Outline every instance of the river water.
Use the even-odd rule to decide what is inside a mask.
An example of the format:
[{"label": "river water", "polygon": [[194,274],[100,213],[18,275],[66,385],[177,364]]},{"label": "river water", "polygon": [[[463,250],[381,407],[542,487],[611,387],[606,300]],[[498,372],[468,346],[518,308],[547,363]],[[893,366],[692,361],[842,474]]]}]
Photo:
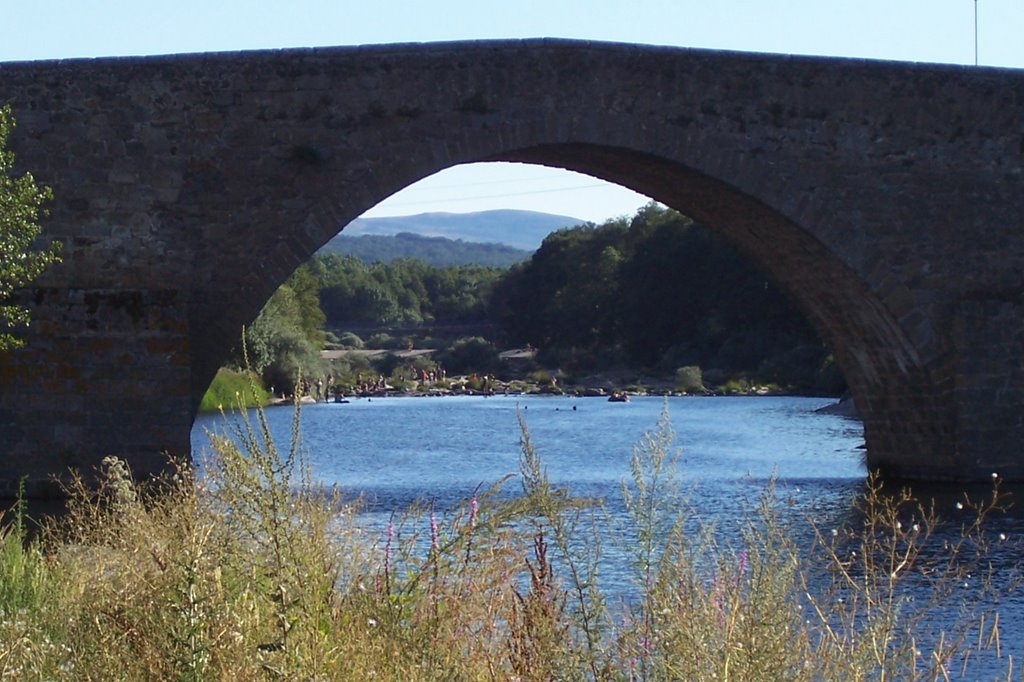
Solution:
[{"label": "river water", "polygon": [[[643,434],[654,431],[662,411],[667,410],[680,456],[678,473],[688,504],[701,519],[727,535],[749,514],[773,480],[783,521],[809,530],[811,522],[826,530],[855,522],[850,500],[862,489],[866,474],[862,456],[862,428],[857,421],[816,412],[828,399],[792,397],[702,397],[636,398],[627,403],[611,403],[603,399],[536,396],[460,397],[355,399],[346,404],[324,403],[303,407],[301,415],[302,448],[315,481],[365,499],[367,525],[379,529],[393,513],[401,513],[417,502],[429,502],[442,511],[464,502],[479,488],[518,471],[521,414],[552,483],[567,487],[576,495],[602,499],[612,517],[622,513],[621,482],[629,477],[630,453]],[[1007,539],[996,543],[991,559],[998,575],[1010,580],[1020,547],[1014,540],[1024,534],[1024,518],[1014,510],[991,520],[990,533]],[[1015,592],[1000,602],[1002,654],[1013,653],[1018,670],[1024,645],[1024,603]],[[936,499],[941,516],[950,518],[945,531],[953,538],[961,527],[956,502],[962,498],[962,489],[926,489],[915,493]],[[289,443],[293,412],[290,408],[272,408],[265,411],[276,441],[283,448]],[[222,417],[206,415],[197,419],[192,435],[194,453],[209,451],[206,430],[223,431]],[[973,661],[965,679],[990,679],[1005,661],[980,667]],[[606,568],[612,590],[628,589],[625,565]],[[513,493],[519,488],[513,479],[506,487]]]}]

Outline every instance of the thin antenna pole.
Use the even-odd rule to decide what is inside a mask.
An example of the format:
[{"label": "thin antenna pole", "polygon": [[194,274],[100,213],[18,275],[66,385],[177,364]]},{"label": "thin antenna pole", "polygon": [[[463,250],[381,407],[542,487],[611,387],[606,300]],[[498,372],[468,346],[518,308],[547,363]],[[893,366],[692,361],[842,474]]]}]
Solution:
[{"label": "thin antenna pole", "polygon": [[974,0],[974,46],[975,66],[978,66],[978,0]]}]

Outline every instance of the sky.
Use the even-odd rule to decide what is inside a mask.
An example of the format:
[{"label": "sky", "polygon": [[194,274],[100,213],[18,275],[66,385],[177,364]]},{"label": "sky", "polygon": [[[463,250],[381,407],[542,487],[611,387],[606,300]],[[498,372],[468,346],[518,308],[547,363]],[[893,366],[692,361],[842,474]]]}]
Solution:
[{"label": "sky", "polygon": [[[977,61],[981,65],[1024,69],[1024,0],[589,0],[161,0],[6,0],[0,14],[0,67],[7,61],[227,51],[256,49],[502,38],[555,37],[716,49],[974,65],[975,61],[975,11],[977,15]],[[436,211],[467,212],[497,208],[536,210],[597,222],[633,212],[648,200],[630,191],[583,175],[522,164],[476,164],[443,171],[398,193],[368,212],[366,216],[401,215]]]}]

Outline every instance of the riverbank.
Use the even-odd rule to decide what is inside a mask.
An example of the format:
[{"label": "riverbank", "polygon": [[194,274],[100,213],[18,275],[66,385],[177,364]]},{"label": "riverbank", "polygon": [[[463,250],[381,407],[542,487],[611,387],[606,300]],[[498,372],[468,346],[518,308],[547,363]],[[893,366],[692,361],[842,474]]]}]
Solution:
[{"label": "riverbank", "polygon": [[[591,377],[585,383],[561,385],[556,378],[546,383],[519,379],[505,381],[487,376],[467,375],[433,382],[405,381],[395,384],[385,382],[374,386],[338,388],[329,396],[326,391],[320,396],[302,395],[299,402],[303,404],[314,404],[320,402],[344,402],[361,398],[521,395],[560,395],[585,398],[603,398],[613,401],[627,401],[632,397],[655,396],[792,396],[819,397],[781,389],[775,386],[752,384],[732,384],[714,389],[706,388],[696,391],[677,390],[670,381],[647,378],[632,382],[617,382],[608,376]],[[277,396],[269,399],[267,405],[293,405],[296,399],[290,396]]]}]

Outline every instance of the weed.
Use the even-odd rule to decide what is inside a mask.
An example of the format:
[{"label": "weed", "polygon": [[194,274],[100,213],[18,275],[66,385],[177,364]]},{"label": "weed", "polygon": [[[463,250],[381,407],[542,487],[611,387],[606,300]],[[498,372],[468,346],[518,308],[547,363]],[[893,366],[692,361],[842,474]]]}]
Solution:
[{"label": "weed", "polygon": [[[790,680],[943,680],[970,673],[971,658],[986,650],[1000,656],[999,613],[987,607],[993,593],[985,578],[986,518],[1004,503],[997,484],[990,499],[962,502],[963,528],[958,542],[937,541],[938,513],[903,491],[892,495],[870,477],[845,527],[810,529],[810,544],[794,540],[801,530],[781,521],[775,487],[770,485],[731,538],[701,524],[681,488],[667,410],[632,452],[630,479],[624,483],[625,521],[613,521],[598,501],[581,499],[551,483],[521,415],[520,495],[508,495],[506,477],[450,511],[423,505],[391,518],[380,537],[366,529],[358,508],[313,481],[303,462],[297,408],[290,448],[278,450],[261,411],[242,418],[234,432],[210,435],[215,454],[198,475],[185,466],[163,481],[140,486],[121,460],[105,460],[94,485],[74,480],[68,514],[29,541],[18,513],[0,534],[0,679],[97,680],[371,679]],[[605,545],[629,554],[634,576],[632,591],[611,607],[599,581]]]}]

